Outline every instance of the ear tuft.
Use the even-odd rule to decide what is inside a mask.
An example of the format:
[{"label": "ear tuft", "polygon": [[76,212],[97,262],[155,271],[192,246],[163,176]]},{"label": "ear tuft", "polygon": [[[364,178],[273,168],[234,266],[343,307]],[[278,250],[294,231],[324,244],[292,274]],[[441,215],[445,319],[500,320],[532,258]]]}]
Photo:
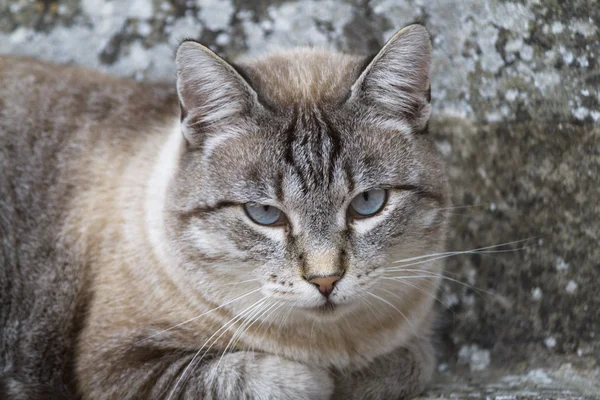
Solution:
[{"label": "ear tuft", "polygon": [[203,140],[203,136],[212,128],[235,124],[235,122],[245,118],[255,104],[258,104],[256,93],[232,66],[208,48],[194,41],[188,40],[181,43],[177,51],[176,59],[177,71],[177,88],[182,111],[182,126],[186,139],[193,144]]},{"label": "ear tuft", "polygon": [[399,118],[410,123],[416,131],[422,131],[426,125],[430,115],[431,106],[430,70],[432,49],[430,35],[422,25],[410,25],[397,32],[385,45],[366,68],[352,87],[352,98],[365,102],[375,107],[377,111],[391,118]]}]

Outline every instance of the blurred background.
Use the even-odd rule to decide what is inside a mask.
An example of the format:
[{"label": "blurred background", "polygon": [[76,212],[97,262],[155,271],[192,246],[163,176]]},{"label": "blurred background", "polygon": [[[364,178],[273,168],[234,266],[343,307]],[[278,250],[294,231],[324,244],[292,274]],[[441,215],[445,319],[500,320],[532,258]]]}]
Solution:
[{"label": "blurred background", "polygon": [[388,37],[399,28],[416,21],[425,24],[433,36],[434,52],[432,93],[434,112],[430,130],[450,168],[454,200],[448,250],[464,250],[528,239],[508,246],[513,252],[464,255],[448,258],[448,276],[462,283],[446,281],[439,296],[441,321],[435,333],[440,359],[436,381],[426,398],[536,399],[559,398],[571,399],[600,398],[600,4],[595,0],[468,0],[457,2],[442,0],[81,0],[52,1],[0,0],[0,53],[24,54],[61,63],[81,65],[136,79],[174,81],[174,49],[182,38],[197,38],[227,58],[259,54],[274,48],[309,44],[364,54],[376,52]]}]

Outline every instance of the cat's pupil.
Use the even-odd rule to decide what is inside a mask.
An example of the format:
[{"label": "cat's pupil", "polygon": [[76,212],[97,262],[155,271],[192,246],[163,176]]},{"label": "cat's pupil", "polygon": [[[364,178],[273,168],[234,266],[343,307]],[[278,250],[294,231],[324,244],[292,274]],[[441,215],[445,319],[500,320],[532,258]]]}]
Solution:
[{"label": "cat's pupil", "polygon": [[365,192],[363,193],[363,197],[366,203],[367,201],[368,203],[369,197],[369,192]]},{"label": "cat's pupil", "polygon": [[267,205],[263,205],[263,210],[266,212],[268,212],[270,208],[271,207]]}]

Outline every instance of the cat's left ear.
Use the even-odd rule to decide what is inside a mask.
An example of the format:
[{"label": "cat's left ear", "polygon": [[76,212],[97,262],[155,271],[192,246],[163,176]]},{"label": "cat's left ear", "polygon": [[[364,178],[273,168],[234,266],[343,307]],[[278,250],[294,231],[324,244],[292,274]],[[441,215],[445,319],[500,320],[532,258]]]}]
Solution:
[{"label": "cat's left ear", "polygon": [[230,64],[206,47],[194,41],[189,40],[182,43],[178,48],[176,57],[177,73],[177,88],[182,110],[182,131],[187,141],[193,146],[200,146],[209,138],[222,133],[225,127],[233,128],[247,120],[253,108],[259,105],[256,93],[248,83]]},{"label": "cat's left ear", "polygon": [[385,118],[398,119],[409,123],[415,132],[421,132],[425,131],[431,110],[431,98],[430,71],[432,51],[431,39],[427,30],[421,25],[410,25],[397,32],[384,46],[363,71],[352,87],[350,100],[363,102]]}]

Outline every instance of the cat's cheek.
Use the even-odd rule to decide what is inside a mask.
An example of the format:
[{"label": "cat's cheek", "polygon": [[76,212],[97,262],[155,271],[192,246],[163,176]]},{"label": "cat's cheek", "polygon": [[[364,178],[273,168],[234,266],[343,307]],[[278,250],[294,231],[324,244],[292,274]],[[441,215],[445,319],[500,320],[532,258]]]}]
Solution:
[{"label": "cat's cheek", "polygon": [[362,268],[360,272],[355,272],[351,274],[347,274],[336,286],[335,290],[331,294],[330,299],[334,304],[341,305],[352,306],[358,304],[357,298],[361,295],[370,290],[377,284],[378,277],[381,273],[372,271],[375,269]]},{"label": "cat's cheek", "polygon": [[207,230],[203,227],[198,225],[199,226],[192,226],[186,234],[191,240],[194,247],[201,254],[210,257],[218,257],[225,254],[229,257],[242,259],[247,256],[246,252],[240,250],[236,244],[225,235],[220,235],[216,232]]},{"label": "cat's cheek", "polygon": [[360,236],[367,234],[374,229],[381,223],[384,218],[383,214],[372,218],[368,218],[352,221],[351,225],[355,235]]}]

